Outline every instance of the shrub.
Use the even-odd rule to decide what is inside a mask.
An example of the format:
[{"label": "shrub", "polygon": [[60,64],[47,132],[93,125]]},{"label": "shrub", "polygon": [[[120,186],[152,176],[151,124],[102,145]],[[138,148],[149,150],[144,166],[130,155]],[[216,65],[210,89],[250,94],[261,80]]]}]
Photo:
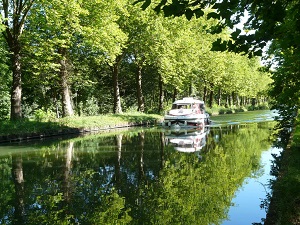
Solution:
[{"label": "shrub", "polygon": [[263,102],[265,103],[262,103],[258,105],[258,109],[263,110],[265,110],[270,109],[270,108],[267,102]]},{"label": "shrub", "polygon": [[39,122],[47,122],[55,120],[56,116],[55,118],[55,113],[48,109],[46,110],[43,108],[39,109],[38,109],[34,111],[34,119]]},{"label": "shrub", "polygon": [[92,97],[92,98],[87,99],[85,103],[83,104],[82,111],[83,115],[88,116],[94,116],[99,114],[99,109],[98,102],[96,98]]},{"label": "shrub", "polygon": [[0,89],[0,120],[5,120],[9,119],[10,109],[10,97],[8,92],[2,91]]}]

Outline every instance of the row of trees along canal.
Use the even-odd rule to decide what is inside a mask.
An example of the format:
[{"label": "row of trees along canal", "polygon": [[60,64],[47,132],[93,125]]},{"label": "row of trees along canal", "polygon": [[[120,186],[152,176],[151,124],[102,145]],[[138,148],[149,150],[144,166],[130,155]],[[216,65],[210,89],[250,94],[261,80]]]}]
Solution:
[{"label": "row of trees along canal", "polygon": [[214,103],[221,105],[236,105],[249,104],[252,98],[265,99],[268,85],[271,81],[270,75],[261,68],[259,58],[250,59],[241,54],[224,51],[211,51],[214,42],[218,40],[230,41],[232,32],[228,27],[224,27],[221,32],[215,32],[220,20],[206,16],[213,10],[207,7],[201,17],[191,16],[188,21],[185,16],[173,17],[165,17],[162,12],[156,13],[151,6],[145,10],[141,10],[141,4],[134,5],[132,0],[110,0],[104,1],[88,0],[84,1],[56,0],[41,0],[13,1],[1,0],[1,30],[3,35],[0,40],[0,91],[1,101],[0,118],[13,120],[32,115],[36,109],[42,109],[48,112],[56,113],[58,117],[73,115],[92,115],[111,112],[118,113],[128,110],[136,109],[142,112],[161,112],[175,98],[194,94],[204,99],[210,106]]}]

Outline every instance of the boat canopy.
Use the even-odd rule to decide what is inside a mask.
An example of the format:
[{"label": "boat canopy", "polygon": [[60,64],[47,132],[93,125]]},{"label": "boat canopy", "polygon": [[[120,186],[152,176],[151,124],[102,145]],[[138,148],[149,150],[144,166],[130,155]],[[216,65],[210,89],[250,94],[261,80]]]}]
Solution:
[{"label": "boat canopy", "polygon": [[181,105],[194,104],[194,103],[199,104],[204,104],[204,101],[199,100],[192,98],[184,98],[180,100],[176,100],[173,104]]},{"label": "boat canopy", "polygon": [[181,100],[177,100],[173,103],[172,108],[173,109],[192,109],[199,108],[204,109],[204,101],[199,100],[192,98],[184,98]]}]

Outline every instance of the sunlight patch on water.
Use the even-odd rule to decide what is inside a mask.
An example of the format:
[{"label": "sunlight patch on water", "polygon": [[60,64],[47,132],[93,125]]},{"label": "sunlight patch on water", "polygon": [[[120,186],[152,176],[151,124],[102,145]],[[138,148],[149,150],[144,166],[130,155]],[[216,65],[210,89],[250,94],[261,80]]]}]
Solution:
[{"label": "sunlight patch on water", "polygon": [[271,111],[272,110],[260,110],[256,111],[251,111],[233,114],[228,114],[213,116],[211,118],[212,124],[209,126],[214,127],[218,127],[222,126],[238,124],[263,122],[272,121],[273,121],[278,114],[275,110]]}]

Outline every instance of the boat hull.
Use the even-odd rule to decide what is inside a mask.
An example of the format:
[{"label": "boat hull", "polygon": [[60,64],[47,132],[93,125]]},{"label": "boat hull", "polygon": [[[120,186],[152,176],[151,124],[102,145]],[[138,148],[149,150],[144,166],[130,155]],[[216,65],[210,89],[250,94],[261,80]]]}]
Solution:
[{"label": "boat hull", "polygon": [[186,127],[184,128],[191,127],[191,128],[198,127],[203,127],[209,124],[210,124],[209,115],[203,114],[202,115],[180,116],[174,116],[166,115],[162,124],[164,126],[170,127],[175,126]]}]

